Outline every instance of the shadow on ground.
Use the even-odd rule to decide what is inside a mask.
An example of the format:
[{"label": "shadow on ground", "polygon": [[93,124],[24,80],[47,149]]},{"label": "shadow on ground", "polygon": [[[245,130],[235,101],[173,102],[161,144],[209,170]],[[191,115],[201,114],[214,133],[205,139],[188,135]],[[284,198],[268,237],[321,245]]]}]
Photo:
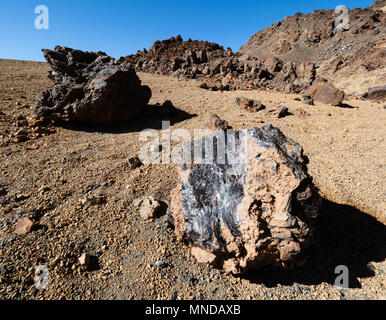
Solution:
[{"label": "shadow on ground", "polygon": [[355,109],[359,109],[359,107],[355,107],[345,103],[343,103],[338,106],[338,107],[342,108]]},{"label": "shadow on ground", "polygon": [[162,130],[162,121],[170,121],[170,126],[180,122],[193,118],[197,116],[196,114],[190,114],[184,111],[179,109],[175,109],[173,115],[164,115],[164,116],[157,114],[152,115],[147,112],[153,108],[159,108],[159,106],[149,105],[149,110],[137,119],[124,124],[111,126],[88,126],[84,124],[76,123],[70,123],[62,122],[57,124],[66,129],[76,131],[80,131],[92,133],[104,133],[119,134],[135,132],[140,132],[146,129]]},{"label": "shadow on ground", "polygon": [[309,252],[309,258],[304,267],[286,271],[280,270],[274,270],[266,268],[249,272],[242,276],[254,283],[262,283],[269,287],[274,287],[278,284],[287,285],[291,285],[295,283],[306,285],[316,285],[325,282],[333,285],[339,274],[335,274],[335,268],[340,265],[344,265],[348,267],[349,271],[349,288],[362,288],[358,278],[365,278],[375,276],[375,268],[370,262],[382,262],[386,257],[386,226],[379,222],[371,216],[351,206],[337,204],[325,199],[318,223],[318,229],[316,235],[316,242]]}]

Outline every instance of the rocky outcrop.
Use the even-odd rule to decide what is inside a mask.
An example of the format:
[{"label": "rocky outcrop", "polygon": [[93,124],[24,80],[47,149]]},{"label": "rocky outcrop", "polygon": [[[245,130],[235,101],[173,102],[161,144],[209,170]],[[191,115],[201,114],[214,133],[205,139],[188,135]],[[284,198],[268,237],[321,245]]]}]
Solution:
[{"label": "rocky outcrop", "polygon": [[363,95],[363,98],[373,100],[382,101],[386,101],[386,85],[382,86],[372,87],[368,89],[368,92]]},{"label": "rocky outcrop", "polygon": [[163,41],[156,41],[149,50],[138,51],[136,55],[131,55],[120,59],[121,62],[134,66],[137,72],[145,72],[199,80],[199,87],[213,91],[234,90],[240,89],[244,90],[260,88],[267,88],[285,90],[292,92],[299,92],[311,85],[315,75],[315,65],[311,63],[293,63],[285,64],[279,59],[271,56],[266,59],[244,58],[240,59],[240,54],[225,49],[217,44],[201,41],[183,41],[180,35]]},{"label": "rocky outcrop", "polygon": [[87,52],[59,46],[52,50],[43,49],[45,58],[52,68],[48,76],[54,83],[54,87],[46,91],[41,92],[36,98],[38,103],[35,109],[36,114],[46,119],[76,121],[90,125],[109,125],[123,123],[137,118],[151,97],[151,91],[149,87],[143,85],[133,69],[122,65],[102,52]]},{"label": "rocky outcrop", "polygon": [[329,105],[337,106],[341,105],[345,97],[345,93],[341,90],[337,89],[336,87],[329,83],[323,81],[316,83],[310,87],[304,92],[303,96],[305,99],[309,99],[326,104],[331,104]]},{"label": "rocky outcrop", "polygon": [[[339,15],[343,12],[337,13],[333,10],[316,10],[308,14],[297,13],[293,16],[288,16],[284,19],[254,34],[246,44],[239,51],[241,61],[255,59],[261,61],[268,59],[272,61],[278,61],[289,70],[293,69],[289,64],[316,64],[316,76],[327,79],[337,86],[351,94],[362,94],[370,86],[376,86],[384,83],[386,48],[386,0],[379,0],[367,8],[356,8],[347,12],[349,24],[343,28],[339,27]],[[356,85],[351,88],[345,83],[355,81]]]},{"label": "rocky outcrop", "polygon": [[312,244],[315,220],[317,218],[320,198],[312,182],[312,178],[308,175],[302,148],[299,144],[285,137],[280,130],[270,125],[237,132],[232,139],[229,135],[224,139],[220,138],[217,131],[205,139],[187,144],[192,151],[197,144],[203,149],[216,141],[214,164],[179,165],[179,184],[171,193],[171,201],[169,209],[169,218],[174,226],[177,237],[192,246],[192,254],[201,262],[210,263],[231,273],[238,274],[250,269],[266,265],[271,265],[286,268],[296,263],[300,264],[304,263],[303,251]]}]

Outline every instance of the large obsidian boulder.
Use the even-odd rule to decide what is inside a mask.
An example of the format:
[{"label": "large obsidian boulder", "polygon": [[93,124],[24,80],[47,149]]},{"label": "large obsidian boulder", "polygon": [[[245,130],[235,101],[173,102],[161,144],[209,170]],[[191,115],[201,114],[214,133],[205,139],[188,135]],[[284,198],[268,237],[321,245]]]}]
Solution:
[{"label": "large obsidian boulder", "polygon": [[[315,222],[319,212],[320,198],[311,178],[307,172],[306,163],[302,147],[291,139],[286,138],[279,129],[268,125],[264,127],[238,131],[233,135],[221,135],[222,131],[218,131],[201,140],[193,141],[185,154],[202,147],[199,162],[195,157],[191,165],[181,162],[179,166],[180,178],[177,186],[171,193],[171,201],[169,209],[169,220],[174,226],[177,237],[192,246],[192,254],[201,262],[207,262],[237,275],[249,269],[267,265],[286,267],[304,263],[304,250],[312,244]],[[213,163],[204,164],[209,154],[204,150],[213,145]]]},{"label": "large obsidian boulder", "polygon": [[109,125],[123,123],[137,118],[147,104],[151,97],[151,91],[149,87],[143,85],[133,69],[129,65],[124,66],[102,52],[85,52],[57,46],[54,51],[43,49],[45,58],[52,68],[47,75],[54,83],[54,87],[42,92],[36,98],[38,103],[35,109],[36,114],[46,119],[57,120],[76,121],[91,125]]}]

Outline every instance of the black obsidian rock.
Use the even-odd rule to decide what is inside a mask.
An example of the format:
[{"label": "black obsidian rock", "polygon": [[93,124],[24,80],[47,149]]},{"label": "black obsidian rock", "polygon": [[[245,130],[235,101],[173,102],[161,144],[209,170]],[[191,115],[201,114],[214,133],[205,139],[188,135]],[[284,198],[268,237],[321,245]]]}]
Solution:
[{"label": "black obsidian rock", "polygon": [[214,146],[212,163],[202,164],[206,157],[205,152],[195,158],[192,165],[183,164],[179,165],[180,179],[178,185],[171,193],[171,203],[169,209],[169,216],[178,237],[192,246],[192,253],[199,261],[211,263],[227,271],[236,274],[265,265],[273,265],[286,268],[294,263],[304,263],[303,252],[312,243],[313,237],[314,223],[318,213],[320,198],[307,171],[302,147],[291,139],[286,138],[280,130],[269,125],[263,127],[239,131],[229,136],[223,131],[218,131],[201,140],[192,142],[187,150],[193,154],[193,150],[205,150],[205,146]]}]

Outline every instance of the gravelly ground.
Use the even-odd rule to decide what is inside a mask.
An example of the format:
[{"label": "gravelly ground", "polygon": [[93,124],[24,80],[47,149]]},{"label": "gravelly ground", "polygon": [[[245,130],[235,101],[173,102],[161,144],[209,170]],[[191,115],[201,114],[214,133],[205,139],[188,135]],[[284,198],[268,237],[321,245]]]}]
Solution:
[{"label": "gravelly ground", "polygon": [[[6,142],[17,124],[24,128],[22,117],[30,115],[35,94],[51,84],[45,77],[48,65],[40,63],[0,60],[0,237],[0,299],[285,299],[385,299],[386,293],[386,227],[373,217],[385,222],[385,205],[386,147],[384,139],[386,111],[383,105],[359,100],[348,100],[346,109],[321,105],[309,106],[295,100],[297,96],[262,91],[240,92],[210,92],[197,88],[195,82],[145,74],[140,74],[141,80],[152,88],[153,96],[151,103],[163,102],[168,99],[189,115],[175,120],[172,128],[202,128],[207,126],[209,113],[216,113],[236,129],[271,123],[302,145],[310,161],[309,170],[324,199],[324,208],[320,218],[317,244],[309,253],[310,259],[303,268],[287,271],[262,269],[237,278],[196,262],[186,246],[177,241],[172,230],[166,228],[163,214],[152,222],[144,222],[133,209],[132,201],[141,196],[150,194],[167,205],[170,190],[175,186],[177,176],[174,165],[148,165],[130,171],[127,159],[137,154],[141,146],[137,133],[145,128],[159,128],[161,119],[144,119],[115,129],[74,127],[56,128],[52,134],[37,134],[34,139],[23,142]],[[267,105],[278,103],[288,106],[293,114],[299,106],[312,115],[305,120],[293,115],[280,119],[274,119],[262,113],[251,114],[234,107],[235,97],[240,95],[261,100]],[[24,236],[14,235],[14,227],[19,217],[33,217],[39,221],[39,228]],[[340,264],[349,267],[351,289],[343,290],[334,286],[334,268]],[[36,290],[34,284],[34,270],[39,265],[47,265],[50,277],[49,290]],[[84,251],[94,257],[92,271],[82,272],[75,262]],[[81,205],[80,200],[90,196],[105,197],[106,203],[86,208]],[[165,268],[154,268],[149,264],[164,261]]]}]

